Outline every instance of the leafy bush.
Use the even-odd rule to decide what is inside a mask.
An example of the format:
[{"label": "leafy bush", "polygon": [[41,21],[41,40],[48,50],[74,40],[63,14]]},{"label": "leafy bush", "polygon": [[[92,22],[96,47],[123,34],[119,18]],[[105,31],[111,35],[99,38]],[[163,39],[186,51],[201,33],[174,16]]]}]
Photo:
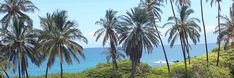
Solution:
[{"label": "leafy bush", "polygon": [[[110,63],[99,63],[95,68],[91,68],[84,71],[83,73],[86,74],[87,77],[94,78],[111,78],[113,77],[112,68],[112,64]],[[123,60],[119,62],[118,63],[117,78],[128,78],[130,76],[131,68],[131,64],[130,60],[126,59],[124,60]],[[136,78],[140,78],[147,77],[150,73],[151,68],[150,66],[146,64],[140,63],[138,66],[136,77]]]},{"label": "leafy bush", "polygon": [[223,67],[219,67],[212,65],[211,65],[207,67],[206,65],[202,65],[197,63],[198,64],[194,64],[193,66],[193,70],[196,74],[197,78],[232,78],[230,74],[230,70],[227,68]]},{"label": "leafy bush", "polygon": [[[86,76],[86,75],[82,73],[63,73],[63,78],[89,78],[87,77]],[[55,73],[57,74],[50,74],[49,73],[48,78],[60,78],[60,73]],[[43,76],[31,76],[28,78],[45,78],[44,74]],[[17,78],[19,77],[14,77]]]},{"label": "leafy bush", "polygon": [[172,75],[168,73],[167,66],[163,66],[159,67],[155,67],[151,69],[151,74],[146,78],[171,78],[172,76]]}]

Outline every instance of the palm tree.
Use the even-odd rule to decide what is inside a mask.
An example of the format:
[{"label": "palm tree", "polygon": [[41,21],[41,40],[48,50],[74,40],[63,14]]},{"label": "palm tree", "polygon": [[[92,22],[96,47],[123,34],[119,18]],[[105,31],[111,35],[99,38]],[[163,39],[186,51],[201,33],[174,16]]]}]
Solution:
[{"label": "palm tree", "polygon": [[208,58],[209,60],[208,56],[208,52],[207,41],[206,32],[206,28],[204,20],[203,9],[203,0],[200,0],[200,6],[201,10],[200,8],[201,12],[201,15],[203,28],[204,37],[205,41],[206,55],[207,67],[209,62]]},{"label": "palm tree", "polygon": [[[190,6],[191,5],[191,1],[189,0],[176,0],[175,3],[175,5],[183,7],[181,6]],[[181,47],[188,53],[189,65],[190,63],[190,54],[189,49],[190,45],[186,45],[184,49],[184,47]],[[175,17],[176,17],[175,12],[173,5],[174,0],[170,0],[170,4],[172,9],[173,15]],[[189,44],[188,40],[186,38],[186,44]]]},{"label": "palm tree", "polygon": [[46,56],[48,60],[47,62],[46,75],[45,77],[47,78],[48,68],[51,68],[54,63],[56,57],[58,57],[60,62],[61,76],[61,78],[62,78],[63,74],[63,69],[62,67],[64,58],[67,63],[68,64],[72,64],[72,55],[79,64],[79,60],[77,56],[77,52],[82,58],[86,58],[85,57],[82,46],[74,41],[72,40],[76,39],[80,40],[86,43],[88,42],[86,38],[82,35],[81,31],[77,28],[75,27],[77,26],[74,22],[67,19],[67,12],[65,11],[57,11],[52,14],[47,14],[47,17],[45,18],[40,18],[41,20],[41,25],[43,29],[44,30],[39,30],[39,29],[36,31],[40,33],[39,41],[40,39],[39,50]]},{"label": "palm tree", "polygon": [[159,22],[161,19],[160,13],[162,13],[161,8],[160,10],[160,6],[164,6],[160,3],[163,2],[162,0],[158,1],[158,2],[154,0],[144,0],[146,1],[141,1],[141,4],[140,2],[139,7],[143,7],[143,8],[147,9],[148,12],[151,17],[152,15],[152,18],[150,18],[155,27],[155,28],[157,32],[158,37],[160,41],[164,54],[167,65],[168,71],[169,74],[170,72],[170,68],[166,52],[163,42],[161,38],[160,32],[157,27],[156,23],[157,19]]},{"label": "palm tree", "polygon": [[163,11],[159,8],[163,6],[162,2],[164,1],[162,0],[141,0],[140,5],[139,3],[139,7],[143,7],[143,8],[147,9],[147,10],[151,15],[152,13],[155,18],[156,19],[160,21],[161,19],[161,15],[160,15],[162,12]]},{"label": "palm tree", "polygon": [[128,56],[130,56],[131,64],[132,64],[131,75],[130,77],[133,78],[135,78],[136,69],[138,64],[140,63],[140,59],[142,56],[142,52],[144,49],[147,53],[151,53],[155,45],[158,45],[158,41],[156,31],[150,20],[146,9],[136,8],[132,9],[130,9],[132,10],[127,12],[126,11],[127,15],[123,15],[122,20],[122,25],[121,29],[123,29],[119,32],[120,34],[119,39],[120,39],[119,43],[121,44],[122,42],[122,46]]},{"label": "palm tree", "polygon": [[15,19],[17,18],[13,18],[13,25],[11,29],[13,29],[10,31],[5,33],[1,41],[5,44],[5,51],[7,51],[9,56],[9,61],[14,65],[18,65],[18,72],[19,78],[21,78],[21,73],[24,78],[25,73],[27,78],[28,78],[28,74],[27,70],[28,66],[28,61],[29,59],[34,63],[37,65],[39,64],[37,62],[38,58],[38,53],[35,47],[36,43],[36,37],[33,33],[29,32],[31,26],[25,25],[25,21],[28,19],[23,19],[21,18],[17,20]]},{"label": "palm tree", "polygon": [[175,13],[174,7],[173,4],[174,0],[168,0],[170,1],[170,5],[172,10],[173,15],[176,16]]},{"label": "palm tree", "polygon": [[191,5],[191,1],[189,0],[176,0],[175,3],[176,5],[185,6],[190,6]]},{"label": "palm tree", "polygon": [[126,57],[124,56],[126,55],[122,54],[122,50],[118,49],[117,48],[115,56],[113,56],[112,52],[111,54],[112,50],[111,48],[108,48],[102,53],[107,55],[106,58],[107,62],[109,62],[109,61],[114,59],[112,57],[116,57],[115,60],[119,61],[124,58]]},{"label": "palm tree", "polygon": [[181,46],[183,53],[184,58],[185,70],[187,71],[186,54],[186,49],[183,49],[188,45],[186,41],[189,37],[193,42],[195,44],[199,41],[199,37],[200,37],[199,31],[201,31],[201,30],[198,24],[196,23],[201,21],[198,20],[200,19],[194,18],[190,18],[189,15],[195,12],[187,6],[181,6],[183,7],[178,7],[179,11],[179,13],[178,17],[177,17],[172,16],[167,20],[170,21],[163,26],[172,26],[171,28],[167,30],[166,35],[169,34],[168,42],[170,42],[170,45],[172,48],[177,38],[181,39],[180,40]]},{"label": "palm tree", "polygon": [[[0,58],[0,78],[4,78],[3,72],[4,73],[6,78],[10,78],[9,74],[7,72],[8,69],[13,68],[14,70],[14,66],[10,63],[8,61],[6,55],[1,53]],[[1,74],[2,74],[2,75],[1,76]]]},{"label": "palm tree", "polygon": [[[217,11],[218,13],[218,30],[221,30],[220,23],[220,10],[221,12],[220,2],[223,0],[211,0],[210,5],[213,6],[213,4],[218,3]],[[220,52],[221,44],[221,40],[220,42],[219,38],[217,38],[218,48],[217,56],[217,60],[216,64],[218,67],[219,63]],[[221,33],[221,31],[218,31],[218,35],[222,34]],[[208,1],[209,0],[207,0],[207,1]]]},{"label": "palm tree", "polygon": [[103,28],[97,30],[94,34],[94,36],[97,36],[96,41],[103,35],[104,35],[103,38],[104,36],[103,41],[103,46],[105,46],[106,41],[109,40],[111,41],[109,41],[110,45],[111,50],[112,48],[111,52],[112,56],[111,54],[113,60],[112,61],[113,71],[114,77],[115,77],[118,67],[116,59],[117,59],[116,54],[116,50],[118,43],[117,45],[118,40],[118,36],[116,30],[117,25],[118,27],[118,18],[116,16],[117,11],[114,11],[110,9],[111,10],[107,10],[105,16],[105,18],[103,18],[96,22],[96,24],[98,24],[102,26]]},{"label": "palm tree", "polygon": [[[175,5],[182,7],[182,6],[191,6],[191,1],[190,0],[177,0],[175,1]],[[186,45],[183,47],[184,49],[187,53],[188,55],[189,64],[190,64],[190,52],[189,53],[190,45],[189,45],[188,39],[186,39],[185,43],[186,42],[186,44],[188,44],[188,45]],[[187,32],[185,31],[185,33]],[[187,38],[187,37],[186,37]]]},{"label": "palm tree", "polygon": [[29,16],[24,13],[29,12],[34,12],[35,9],[39,10],[38,9],[30,0],[4,0],[4,3],[0,3],[0,11],[1,13],[5,13],[6,14],[1,20],[1,21],[3,24],[3,30],[6,30],[10,21],[12,18],[16,18],[17,19],[22,18],[22,17],[27,19],[27,23],[30,24],[32,24],[32,21]]},{"label": "palm tree", "polygon": [[[7,69],[8,69],[9,65],[11,64],[8,62],[8,60],[7,60],[7,55],[6,55],[6,52],[3,50],[4,45],[2,43],[0,43],[0,46],[1,47],[0,50],[1,52],[0,52],[0,78],[3,78],[6,77],[9,78],[9,76],[7,72]],[[3,74],[3,73],[5,73]],[[2,34],[1,34],[2,35]],[[5,75],[4,75],[5,74]]]},{"label": "palm tree", "polygon": [[[178,5],[182,6],[183,5],[190,6],[191,5],[191,1],[189,0],[176,0],[175,4]],[[174,17],[176,17],[175,12],[173,5],[174,0],[170,0],[170,4]]]},{"label": "palm tree", "polygon": [[[228,45],[231,40],[232,44],[234,41],[234,7],[233,5],[231,9],[230,7],[230,16],[229,17],[227,16],[221,16],[219,17],[225,21],[225,23],[221,23],[220,25],[220,29],[216,29],[219,27],[216,28],[215,33],[218,33],[220,30],[220,34],[218,36],[218,40],[220,41],[224,41],[225,43],[224,49],[226,50]],[[233,47],[233,44],[232,45]]]}]

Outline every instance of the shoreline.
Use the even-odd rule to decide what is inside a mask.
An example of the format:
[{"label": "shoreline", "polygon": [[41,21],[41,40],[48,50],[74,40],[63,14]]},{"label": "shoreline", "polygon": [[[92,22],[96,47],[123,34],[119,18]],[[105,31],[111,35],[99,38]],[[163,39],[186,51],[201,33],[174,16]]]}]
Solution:
[{"label": "shoreline", "polygon": [[[95,68],[98,63],[107,63],[105,62],[99,62],[93,66],[86,68],[85,69],[81,71],[76,69],[71,70],[72,68],[72,67],[76,66],[76,65],[72,65],[68,67],[69,69],[68,70],[64,69],[64,73],[81,73],[86,70],[88,69]],[[153,68],[157,67],[166,66],[166,64],[154,64],[156,63],[153,63],[157,61],[153,61],[149,60],[151,61],[146,60],[142,60],[143,63],[147,64],[151,67]],[[59,74],[60,72],[61,71],[57,69],[58,71],[49,72],[51,71],[49,69],[48,75],[53,74]],[[34,75],[30,74],[30,73],[29,71],[30,76],[38,76],[45,75],[45,69],[44,69],[41,71],[39,72],[44,72],[42,74],[38,74]],[[183,61],[183,59],[175,59],[168,62],[171,62],[179,60],[179,62]],[[37,70],[36,69],[40,69],[42,67],[38,67],[35,69],[37,72],[39,71]],[[199,55],[201,56],[205,54],[204,52],[203,54]],[[52,70],[56,69],[57,68],[52,68]],[[17,74],[14,74],[14,76],[17,76]],[[194,58],[194,56],[191,57]],[[198,57],[200,56],[195,56]],[[159,61],[161,60],[156,60]],[[78,66],[79,66],[79,64],[77,65]],[[173,62],[172,64],[174,64]]]},{"label": "shoreline", "polygon": [[[160,78],[164,77],[171,78],[173,77],[173,73],[177,72],[177,74],[185,74],[183,73],[182,73],[184,69],[184,65],[183,61],[181,61],[171,64],[170,65],[172,74],[168,74],[166,65],[156,66],[149,66],[149,65],[142,62],[140,64],[140,70],[143,66],[144,70],[151,70],[150,71],[150,72],[148,71],[148,75],[146,74],[142,75],[147,77],[145,78]],[[109,78],[111,69],[111,63],[101,62],[96,65],[96,67],[91,68],[87,68],[87,69],[81,72],[64,72],[64,77],[67,78],[78,78],[76,77],[83,78],[91,78],[95,77],[96,78],[100,78],[103,76]],[[211,73],[212,75],[212,77],[223,77],[228,78],[233,75],[228,74],[231,72],[231,71],[232,70],[225,66],[225,60],[223,60],[228,58],[221,56],[221,62],[220,66],[217,67],[215,64],[215,58],[217,53],[215,48],[214,50],[209,51],[209,57],[211,62],[209,62],[209,67],[208,69],[210,70],[209,73],[204,73],[199,75],[207,74]],[[198,66],[201,71],[204,71],[206,67],[205,58],[205,54],[202,54],[202,55],[191,58],[191,64],[188,65],[189,72],[196,72],[193,68]],[[128,78],[125,76],[123,76],[123,74],[128,76],[128,75],[130,71],[130,61],[129,59],[125,59],[117,63],[120,65],[120,69],[117,71],[121,73],[122,72],[121,78]],[[57,73],[52,73],[48,74],[48,78],[55,78],[60,77],[60,73],[59,72]],[[230,55],[230,53],[233,54],[233,52],[229,52],[234,50],[234,48],[227,51],[222,50],[223,55]],[[30,78],[44,78],[45,74],[41,75],[30,75]],[[192,75],[196,75],[198,74],[194,74]],[[229,60],[232,61],[234,60]],[[146,65],[146,68],[144,68],[145,67]],[[105,69],[108,68],[107,70]],[[213,69],[215,70],[212,70]],[[123,73],[124,72],[126,73]],[[149,75],[150,74],[152,75]]]}]

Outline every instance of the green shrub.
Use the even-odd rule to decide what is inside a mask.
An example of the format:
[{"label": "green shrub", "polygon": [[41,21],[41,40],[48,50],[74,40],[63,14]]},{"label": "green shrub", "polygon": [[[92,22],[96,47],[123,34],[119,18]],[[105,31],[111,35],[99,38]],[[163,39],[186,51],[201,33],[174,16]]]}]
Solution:
[{"label": "green shrub", "polygon": [[232,78],[230,74],[230,70],[228,68],[222,67],[218,67],[213,65],[209,65],[208,68],[206,65],[202,65],[197,63],[198,64],[194,64],[193,67],[193,71],[196,73],[196,77],[199,78]]},{"label": "green shrub", "polygon": [[151,71],[152,75],[151,73],[147,78],[171,78],[172,76],[172,75],[168,73],[167,66],[161,66],[159,67],[153,67]]},{"label": "green shrub", "polygon": [[[99,63],[95,68],[91,68],[84,71],[83,73],[86,74],[87,77],[94,78],[111,78],[113,77],[112,68],[112,64],[110,63]],[[131,64],[130,60],[124,59],[126,60],[123,60],[119,62],[118,63],[117,78],[128,78],[130,76],[131,68]],[[150,66],[146,64],[140,63],[138,66],[137,71],[136,78],[146,78],[150,73],[151,68]]]},{"label": "green shrub", "polygon": [[192,68],[188,67],[187,71],[185,70],[184,65],[180,65],[182,66],[177,66],[177,67],[172,69],[172,74],[171,72],[172,76],[172,77],[177,78],[196,78],[194,72],[190,69]]},{"label": "green shrub", "polygon": [[[86,75],[82,73],[64,73],[63,76],[63,78],[89,78],[87,77],[86,76]],[[48,78],[60,78],[60,73],[55,73],[57,74],[50,74],[49,73]],[[45,76],[43,75],[41,76],[31,76],[28,78],[45,78]],[[16,76],[15,78],[17,78]]]}]

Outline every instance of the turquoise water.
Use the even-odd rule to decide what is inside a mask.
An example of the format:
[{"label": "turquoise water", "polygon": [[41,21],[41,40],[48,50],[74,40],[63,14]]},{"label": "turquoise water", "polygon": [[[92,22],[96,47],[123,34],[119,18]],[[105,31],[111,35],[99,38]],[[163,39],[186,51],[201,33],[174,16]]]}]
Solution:
[{"label": "turquoise water", "polygon": [[[95,67],[96,64],[100,62],[106,62],[106,58],[105,60],[106,55],[102,52],[106,50],[102,48],[86,48],[84,52],[85,52],[86,59],[81,59],[80,57],[80,64],[78,64],[74,59],[72,65],[64,64],[63,63],[63,68],[64,72],[81,72],[86,69],[89,68]],[[160,66],[154,63],[155,62],[161,60],[165,60],[162,50],[161,46],[156,47],[158,48],[154,48],[153,52],[151,54],[143,53],[143,55],[141,61],[150,65],[151,66]],[[183,59],[182,56],[181,47],[178,45],[177,45],[172,48],[171,49],[169,45],[165,46],[167,52],[168,58],[170,62],[177,60],[181,60]],[[45,74],[46,66],[46,61],[39,67],[38,67],[31,63],[29,63],[29,67],[28,69],[29,75],[43,75]],[[191,56],[192,57],[197,56],[201,56],[199,55],[205,54],[205,47],[203,44],[200,44],[196,45],[191,45],[192,48],[190,52]],[[54,64],[52,68],[50,70],[49,68],[49,73],[60,73],[60,67],[58,59],[57,59]],[[216,46],[216,44],[208,44],[208,46],[209,50],[210,50]],[[16,70],[16,74],[18,73]]]}]

